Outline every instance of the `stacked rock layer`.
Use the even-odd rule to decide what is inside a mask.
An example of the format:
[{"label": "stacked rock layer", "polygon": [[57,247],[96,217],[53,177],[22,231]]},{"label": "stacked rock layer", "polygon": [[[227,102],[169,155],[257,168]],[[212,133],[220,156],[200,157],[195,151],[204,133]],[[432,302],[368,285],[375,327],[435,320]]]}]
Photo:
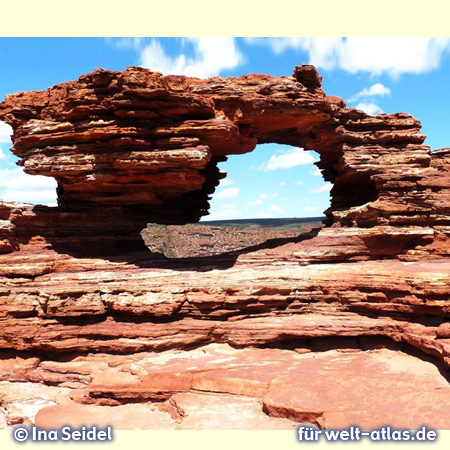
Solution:
[{"label": "stacked rock layer", "polygon": [[[370,116],[359,110],[347,109],[342,99],[324,95],[320,77],[313,66],[297,66],[291,78],[260,75],[202,80],[180,76],[166,76],[137,67],[118,72],[100,70],[44,91],[12,94],[0,105],[0,117],[14,129],[12,150],[28,174],[51,176],[57,180],[58,208],[3,202],[0,207],[0,346],[3,350],[0,371],[0,424],[33,423],[50,428],[60,421],[75,423],[80,417],[110,417],[107,408],[117,408],[118,417],[144,418],[162,428],[216,427],[197,411],[219,416],[220,425],[293,429],[293,422],[307,420],[325,428],[358,423],[368,427],[382,426],[385,418],[401,427],[417,427],[427,418],[434,427],[449,428],[448,382],[410,358],[424,353],[440,363],[441,374],[450,367],[450,148],[431,152],[420,132],[421,122],[407,114]],[[273,142],[318,151],[323,178],[333,183],[330,208],[326,212],[325,227],[276,245],[264,245],[211,257],[172,260],[146,251],[140,233],[147,223],[172,224],[194,223],[207,214],[209,196],[225,175],[216,166],[229,155],[253,151],[257,144]],[[389,403],[389,378],[395,381],[398,397]],[[235,423],[223,422],[229,411],[241,411]],[[421,385],[420,396],[411,400],[411,384]],[[214,400],[203,395],[221,395],[222,417]],[[127,409],[128,402],[140,402],[143,409]],[[338,391],[329,392],[337,376],[341,381]],[[316,388],[324,393],[320,403],[312,394]],[[371,387],[365,402],[356,394]],[[306,355],[320,351],[322,355],[315,361]],[[355,370],[368,376],[352,376]],[[127,420],[117,426],[129,427]]]},{"label": "stacked rock layer", "polygon": [[[361,111],[346,108],[342,99],[325,95],[320,87],[321,79],[313,66],[298,66],[291,77],[273,77],[265,75],[249,75],[238,78],[213,78],[205,80],[180,76],[166,76],[139,68],[130,68],[123,72],[97,70],[74,81],[54,86],[46,91],[22,93],[8,96],[0,106],[0,118],[14,127],[13,151],[20,159],[26,173],[53,177],[57,180],[58,210],[47,209],[38,211],[51,223],[59,215],[59,236],[65,239],[85,233],[88,240],[96,236],[130,244],[147,223],[180,224],[195,222],[208,211],[208,197],[224,175],[216,166],[229,155],[250,152],[260,143],[279,143],[315,150],[321,155],[318,164],[326,181],[333,183],[330,208],[326,212],[328,225],[365,228],[396,227],[395,233],[389,228],[380,228],[380,234],[393,236],[399,247],[432,242],[434,236],[447,237],[449,230],[450,197],[448,171],[450,152],[445,150],[433,154],[425,144],[420,122],[408,114],[369,116]],[[74,233],[71,224],[89,221],[85,215],[104,217]],[[24,232],[18,239],[23,241],[39,227],[39,220],[31,218],[30,233]],[[433,237],[414,233],[412,227],[434,229]],[[55,239],[53,227],[49,227],[49,238]]]}]

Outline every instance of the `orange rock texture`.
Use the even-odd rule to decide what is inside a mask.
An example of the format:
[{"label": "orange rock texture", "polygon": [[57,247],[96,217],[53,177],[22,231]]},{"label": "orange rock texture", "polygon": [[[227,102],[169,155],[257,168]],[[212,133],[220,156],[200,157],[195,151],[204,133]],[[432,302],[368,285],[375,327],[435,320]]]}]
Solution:
[{"label": "orange rock texture", "polygon": [[[96,236],[130,245],[147,223],[180,224],[195,222],[208,211],[208,197],[224,175],[216,166],[229,155],[251,152],[258,143],[274,142],[312,149],[320,154],[318,165],[325,179],[333,183],[330,209],[326,212],[328,225],[369,229],[393,242],[364,242],[378,253],[396,253],[416,245],[430,245],[439,234],[439,243],[430,251],[447,253],[448,244],[450,196],[448,172],[450,149],[431,153],[420,132],[421,122],[407,114],[369,116],[361,111],[346,108],[343,99],[326,95],[321,88],[321,78],[313,66],[297,66],[292,77],[273,77],[266,75],[248,75],[237,78],[212,78],[205,80],[180,76],[166,76],[140,68],[130,68],[123,72],[97,70],[74,81],[54,86],[46,91],[10,94],[0,106],[0,117],[14,128],[13,151],[20,159],[26,173],[53,176],[57,180],[59,209],[38,210],[35,214],[46,218],[27,217],[28,224],[20,223],[19,240],[25,240],[38,231],[52,239],[78,237],[84,232],[84,243]],[[13,244],[11,227],[24,219],[11,215],[11,223],[2,225],[3,251],[9,251]],[[8,213],[2,213],[2,220],[9,221]],[[74,222],[86,224],[74,228]],[[42,222],[51,224],[43,230]]]},{"label": "orange rock texture", "polygon": [[[57,181],[58,208],[2,202],[0,210],[0,428],[24,422],[50,428],[101,416],[119,428],[203,429],[207,428],[294,429],[297,422],[308,421],[324,429],[354,425],[379,428],[386,421],[394,426],[412,428],[425,423],[431,427],[450,429],[448,370],[450,363],[450,148],[431,152],[420,132],[421,122],[406,113],[372,116],[347,107],[341,98],[325,96],[317,70],[311,66],[297,66],[290,78],[263,75],[202,79],[163,75],[138,67],[121,72],[100,70],[44,91],[13,94],[0,104],[0,118],[13,126],[13,150],[27,173],[54,177]],[[334,185],[324,227],[274,245],[261,245],[220,255],[173,259],[148,251],[139,233],[150,222],[169,225],[192,224],[208,213],[208,197],[225,175],[216,166],[229,155],[252,151],[259,142],[287,144],[317,151],[323,177]]]}]

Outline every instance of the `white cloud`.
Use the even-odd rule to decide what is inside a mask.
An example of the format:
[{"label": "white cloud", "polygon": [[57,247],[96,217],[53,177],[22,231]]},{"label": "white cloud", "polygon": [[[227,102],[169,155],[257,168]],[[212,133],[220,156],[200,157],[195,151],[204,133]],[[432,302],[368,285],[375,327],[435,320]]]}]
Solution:
[{"label": "white cloud", "polygon": [[227,188],[213,196],[217,199],[228,199],[237,197],[239,195],[240,191],[238,188]]},{"label": "white cloud", "polygon": [[290,48],[299,49],[308,53],[310,63],[320,68],[329,70],[334,69],[342,69],[352,73],[363,71],[375,75],[386,73],[395,77],[405,73],[424,73],[435,69],[440,66],[443,55],[450,50],[450,37],[350,37],[346,38],[338,37],[325,38],[313,37],[292,37],[290,38],[257,38],[247,39],[248,43],[268,45],[276,53],[280,53]]},{"label": "white cloud", "polygon": [[13,169],[0,169],[0,188],[4,188],[14,190],[44,190],[52,188],[56,188],[56,181],[50,177],[26,175],[21,168],[15,168]]},{"label": "white cloud", "polygon": [[315,194],[324,192],[328,192],[332,189],[333,185],[331,183],[327,183],[317,188],[315,188],[311,190],[310,191],[311,194]]},{"label": "white cloud", "polygon": [[175,56],[171,56],[166,53],[158,39],[152,39],[140,48],[141,65],[152,70],[161,72],[165,75],[174,74],[191,76],[205,78],[218,75],[225,69],[233,69],[243,61],[243,57],[237,46],[235,38],[229,37],[188,37],[181,40],[183,46],[192,45],[194,52],[193,58],[184,53],[179,54]]},{"label": "white cloud", "polygon": [[280,182],[279,185],[282,186],[286,186],[287,183],[285,182]]},{"label": "white cloud", "polygon": [[315,176],[322,176],[321,170],[318,168],[315,169],[311,171],[310,170],[310,175]]},{"label": "white cloud", "polygon": [[262,200],[258,199],[257,200],[249,202],[249,205],[253,206],[260,205],[263,203]]},{"label": "white cloud", "polygon": [[304,185],[304,182],[300,180],[298,181],[297,182],[296,180],[295,185]]},{"label": "white cloud", "polygon": [[261,170],[268,171],[272,171],[280,169],[289,169],[296,166],[303,165],[311,164],[315,162],[315,160],[312,154],[300,148],[291,148],[287,150],[280,150],[278,154],[272,155],[268,161],[260,165],[259,168]]},{"label": "white cloud", "polygon": [[268,210],[258,212],[256,215],[257,218],[267,218],[282,217],[284,213],[283,209],[278,206],[279,205],[271,205]]},{"label": "white cloud", "polygon": [[16,167],[14,161],[17,159],[11,152],[3,150],[4,149],[0,148],[0,163],[4,166]]},{"label": "white cloud", "polygon": [[209,215],[205,216],[200,220],[202,221],[219,220],[238,219],[243,218],[243,216],[241,212],[231,208],[229,209],[222,209],[218,211],[211,211]]},{"label": "white cloud", "polygon": [[254,44],[262,44],[267,45],[276,53],[281,53],[290,48],[299,49],[310,52],[310,60],[313,55],[316,61],[320,55],[320,60],[323,59],[336,48],[338,43],[341,38],[335,38],[319,37],[315,38],[307,37],[275,37],[273,38],[250,38],[246,39],[247,43]]},{"label": "white cloud", "polygon": [[0,169],[0,197],[6,201],[14,201],[48,205],[56,205],[56,182],[53,178],[41,176],[33,176],[25,174],[22,169],[18,168],[12,169]]},{"label": "white cloud", "polygon": [[259,197],[262,198],[267,198],[268,196],[266,193],[262,193],[262,195],[261,193]]},{"label": "white cloud", "polygon": [[0,143],[10,143],[11,141],[11,136],[13,133],[12,127],[4,122],[0,120]]},{"label": "white cloud", "polygon": [[8,157],[2,149],[0,147],[0,161],[5,161],[9,158]]},{"label": "white cloud", "polygon": [[280,206],[276,205],[271,205],[269,208],[269,210],[270,212],[281,213],[283,212],[283,210]]},{"label": "white cloud", "polygon": [[132,49],[139,50],[144,42],[143,38],[139,37],[125,37],[117,38],[107,37],[105,39],[106,43],[116,48],[125,49]]},{"label": "white cloud", "polygon": [[374,103],[371,102],[367,103],[363,102],[356,105],[355,108],[363,111],[367,114],[372,115],[376,115],[382,113],[383,113],[383,111],[379,106]]},{"label": "white cloud", "polygon": [[317,212],[321,211],[320,208],[316,207],[308,206],[304,208],[306,212],[307,211],[317,211]]},{"label": "white cloud", "polygon": [[48,190],[32,191],[24,190],[9,190],[5,191],[1,198],[5,201],[11,201],[52,206],[56,206],[57,204],[55,189]]},{"label": "white cloud", "polygon": [[227,178],[226,178],[220,181],[220,187],[224,187],[226,186],[233,185],[235,183],[234,180]]},{"label": "white cloud", "polygon": [[372,85],[372,86],[368,88],[365,88],[347,100],[350,102],[352,102],[357,100],[361,98],[365,98],[379,96],[388,96],[391,94],[391,90],[382,84],[381,83],[377,83]]}]

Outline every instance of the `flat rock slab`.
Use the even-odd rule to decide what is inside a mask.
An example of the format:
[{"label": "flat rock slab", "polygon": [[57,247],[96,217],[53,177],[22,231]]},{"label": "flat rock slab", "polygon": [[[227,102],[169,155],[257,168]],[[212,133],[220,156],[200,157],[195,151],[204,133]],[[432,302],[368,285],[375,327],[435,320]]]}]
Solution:
[{"label": "flat rock slab", "polygon": [[32,424],[51,429],[66,424],[77,426],[87,425],[112,426],[116,429],[292,429],[300,422],[309,422],[324,428],[342,428],[353,425],[371,429],[387,425],[399,428],[417,428],[423,425],[437,429],[450,429],[450,389],[448,381],[434,364],[397,350],[381,348],[364,351],[354,347],[326,350],[255,348],[236,349],[224,344],[212,344],[196,349],[111,356],[109,364],[105,364],[108,355],[92,354],[65,361],[41,363],[37,368],[30,364],[29,380],[47,380],[49,369],[56,377],[49,377],[50,382],[58,381],[64,385],[64,376],[73,377],[78,369],[93,381],[81,388],[48,386],[39,382],[0,382],[0,399],[6,414],[4,427],[20,423]]},{"label": "flat rock slab", "polygon": [[4,381],[0,383],[0,405],[4,413],[2,418],[0,414],[0,428],[18,424],[33,425],[37,412],[43,408],[50,405],[63,404],[69,400],[70,389],[45,385],[37,383],[17,382],[16,383]]},{"label": "flat rock slab", "polygon": [[182,393],[174,395],[170,400],[169,403],[182,418],[180,429],[185,430],[292,430],[296,428],[296,423],[286,419],[269,417],[263,411],[261,401],[255,398],[241,397],[229,395],[217,395],[190,393]]},{"label": "flat rock slab", "polygon": [[355,425],[368,429],[373,429],[388,425],[398,428],[418,428],[423,425],[437,429],[450,429],[450,386],[434,365],[403,353],[384,349],[371,352],[334,354],[330,351],[320,355],[307,354],[296,372],[280,376],[273,380],[268,391],[263,400],[266,411],[273,416],[287,417],[299,421],[310,421],[324,428],[340,428]]},{"label": "flat rock slab", "polygon": [[82,426],[86,426],[90,427],[95,426],[102,428],[108,426],[112,426],[113,430],[171,430],[176,429],[177,425],[176,421],[171,417],[169,413],[159,410],[157,406],[152,404],[130,404],[112,407],[93,405],[83,405],[73,402],[60,405],[55,405],[41,409],[36,416],[36,426],[46,429],[56,429],[68,424],[73,428],[79,428]]},{"label": "flat rock slab", "polygon": [[296,428],[296,423],[287,419],[270,417],[264,413],[261,400],[253,398],[224,395],[212,395],[192,393],[181,393],[173,396],[167,403],[162,405],[154,404],[130,404],[112,407],[95,405],[82,405],[72,402],[46,407],[40,410],[36,416],[36,425],[42,428],[49,429],[59,428],[64,425],[69,425],[75,428],[83,426],[89,427],[93,426],[102,427],[111,426],[116,430],[166,430],[181,429],[185,430],[216,429],[277,430],[277,429],[290,430]]}]

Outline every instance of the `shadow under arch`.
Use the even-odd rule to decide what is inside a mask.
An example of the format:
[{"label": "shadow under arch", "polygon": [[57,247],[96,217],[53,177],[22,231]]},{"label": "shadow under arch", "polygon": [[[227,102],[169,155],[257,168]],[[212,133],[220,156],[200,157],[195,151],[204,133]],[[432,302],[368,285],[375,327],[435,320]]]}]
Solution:
[{"label": "shadow under arch", "polygon": [[[331,206],[326,212],[326,225],[355,226],[354,219],[343,212],[375,200],[378,195],[377,185],[372,181],[372,173],[343,157],[358,148],[365,149],[382,138],[366,134],[373,131],[410,126],[400,117],[379,117],[373,122],[361,111],[347,109],[344,100],[326,95],[321,88],[321,78],[314,66],[297,66],[292,76],[278,78],[265,75],[246,75],[236,79],[232,78],[203,80],[175,77],[163,77],[141,68],[130,68],[123,72],[95,71],[70,84],[70,89],[76,92],[81,88],[104,100],[101,113],[103,119],[113,119],[116,129],[91,141],[79,141],[79,121],[98,112],[83,108],[74,111],[67,95],[57,98],[59,108],[35,111],[36,117],[45,112],[56,122],[67,119],[76,132],[64,134],[64,146],[69,146],[92,160],[92,173],[76,170],[63,173],[55,171],[53,175],[58,181],[59,208],[45,214],[50,220],[45,224],[44,217],[33,219],[34,223],[19,232],[18,240],[25,243],[28,236],[42,235],[55,250],[78,256],[105,256],[113,258],[134,252],[147,251],[138,233],[150,222],[168,224],[195,223],[207,208],[207,199],[222,177],[216,165],[230,155],[252,152],[258,144],[273,143],[317,151],[321,157],[317,164],[325,181],[333,183]],[[155,149],[171,149],[170,139],[187,139],[195,149],[201,149],[211,157],[205,166],[200,164],[193,172],[205,179],[200,189],[192,190],[192,184],[167,199],[167,185],[158,191],[164,201],[156,206],[144,195],[122,196],[121,189],[143,189],[137,194],[149,194],[146,183],[129,182],[127,169],[117,169],[114,158],[108,156],[117,136],[127,141],[125,151],[132,145],[150,157]],[[15,108],[26,100],[27,95],[8,99],[2,106],[2,114],[11,113],[10,121],[17,127],[28,120],[13,115]],[[20,152],[23,163],[37,155],[23,142]],[[136,113],[117,114],[117,98]],[[38,148],[39,152],[48,152],[52,158],[52,148],[43,141]],[[179,106],[168,115],[157,108],[173,105]],[[155,168],[142,170],[140,179],[151,176]],[[106,173],[110,182],[99,181],[95,175]],[[36,175],[46,171],[38,163],[33,171]],[[159,86],[162,79],[165,87],[148,92],[149,86]],[[405,147],[403,137],[394,136],[400,147]],[[186,96],[179,96],[181,82]],[[150,118],[143,113],[154,108]],[[48,97],[48,91],[38,95]],[[366,222],[357,226],[371,226]],[[192,101],[198,106],[192,109]]]}]

